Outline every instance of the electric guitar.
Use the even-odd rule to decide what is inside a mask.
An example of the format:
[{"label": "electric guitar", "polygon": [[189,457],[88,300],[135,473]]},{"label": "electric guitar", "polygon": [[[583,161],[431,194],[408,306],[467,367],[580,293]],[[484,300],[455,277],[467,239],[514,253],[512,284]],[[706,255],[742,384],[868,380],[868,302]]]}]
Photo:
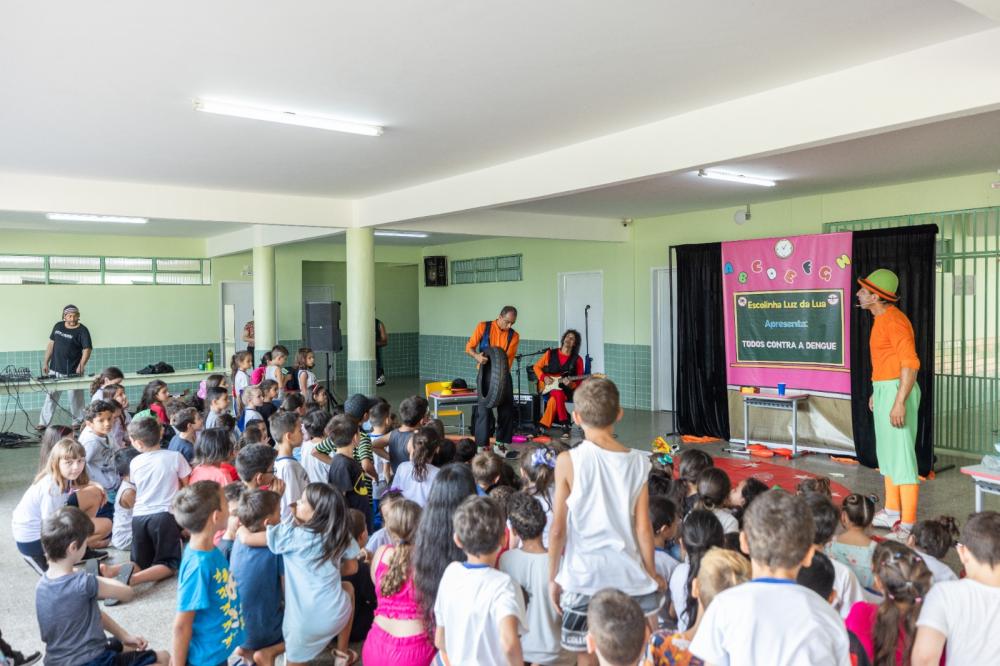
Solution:
[{"label": "electric guitar", "polygon": [[553,375],[545,376],[540,384],[540,391],[541,395],[546,395],[554,390],[562,388],[562,382],[567,383],[580,380],[591,377],[596,377],[603,378],[607,376],[602,373],[594,373],[587,375],[566,376],[566,377]]}]

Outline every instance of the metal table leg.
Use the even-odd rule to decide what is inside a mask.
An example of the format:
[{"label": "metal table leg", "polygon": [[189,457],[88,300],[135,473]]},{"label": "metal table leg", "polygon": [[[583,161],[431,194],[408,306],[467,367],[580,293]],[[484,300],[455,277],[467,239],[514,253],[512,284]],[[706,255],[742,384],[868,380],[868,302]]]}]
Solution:
[{"label": "metal table leg", "polygon": [[792,458],[797,457],[797,400],[791,400],[792,420]]},{"label": "metal table leg", "polygon": [[749,448],[749,405],[748,401],[744,399],[744,447]]}]

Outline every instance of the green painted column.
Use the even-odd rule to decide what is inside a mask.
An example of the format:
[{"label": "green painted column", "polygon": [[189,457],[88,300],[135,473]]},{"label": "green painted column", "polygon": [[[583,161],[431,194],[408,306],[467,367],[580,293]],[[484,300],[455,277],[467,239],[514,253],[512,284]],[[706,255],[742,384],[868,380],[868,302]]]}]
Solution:
[{"label": "green painted column", "polygon": [[276,333],[275,271],[274,248],[270,246],[258,246],[253,248],[252,259],[253,281],[253,292],[255,335],[255,354],[258,361],[262,354],[270,350],[277,342]]},{"label": "green painted column", "polygon": [[346,265],[348,311],[347,316],[347,334],[348,356],[347,373],[348,395],[359,393],[372,396],[375,392],[375,375],[376,369],[374,331],[374,229],[369,228],[349,228],[346,232]]}]

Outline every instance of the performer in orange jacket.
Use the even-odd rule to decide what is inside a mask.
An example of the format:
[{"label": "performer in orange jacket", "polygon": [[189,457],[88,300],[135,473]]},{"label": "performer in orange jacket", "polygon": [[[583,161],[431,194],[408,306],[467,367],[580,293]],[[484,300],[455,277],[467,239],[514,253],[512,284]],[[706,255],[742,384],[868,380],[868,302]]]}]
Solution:
[{"label": "performer in orange jacket", "polygon": [[544,386],[544,380],[548,377],[559,377],[560,387],[549,392],[544,412],[539,423],[549,429],[554,422],[569,427],[569,417],[565,404],[571,400],[574,389],[579,385],[580,380],[569,381],[563,378],[574,376],[584,375],[584,362],[579,353],[582,338],[577,330],[569,329],[562,336],[559,349],[551,348],[532,367],[538,379],[540,391]]}]

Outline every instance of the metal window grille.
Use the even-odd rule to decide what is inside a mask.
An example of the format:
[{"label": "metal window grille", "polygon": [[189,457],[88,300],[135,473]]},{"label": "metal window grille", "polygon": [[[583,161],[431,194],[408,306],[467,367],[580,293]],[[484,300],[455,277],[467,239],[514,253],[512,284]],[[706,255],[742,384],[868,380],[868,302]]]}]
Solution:
[{"label": "metal window grille", "polygon": [[455,260],[451,261],[452,277],[452,284],[466,284],[516,281],[522,281],[521,255],[503,255],[505,256],[485,257],[463,260]]}]

